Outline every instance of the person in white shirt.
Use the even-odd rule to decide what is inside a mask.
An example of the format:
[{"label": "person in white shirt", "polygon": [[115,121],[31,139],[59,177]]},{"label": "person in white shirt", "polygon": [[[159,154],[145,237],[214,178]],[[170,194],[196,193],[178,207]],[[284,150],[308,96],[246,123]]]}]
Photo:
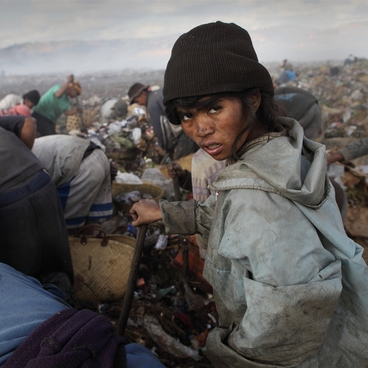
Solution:
[{"label": "person in white shirt", "polygon": [[10,109],[19,104],[24,104],[32,110],[33,107],[37,105],[40,99],[40,95],[38,91],[36,90],[32,90],[21,96],[14,94],[9,94],[5,96],[1,101],[0,99],[0,114],[2,110],[3,111],[6,111]]}]

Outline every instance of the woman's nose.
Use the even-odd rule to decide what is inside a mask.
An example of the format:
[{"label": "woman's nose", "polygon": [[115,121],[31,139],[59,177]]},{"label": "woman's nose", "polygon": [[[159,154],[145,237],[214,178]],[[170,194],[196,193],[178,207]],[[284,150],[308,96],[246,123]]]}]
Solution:
[{"label": "woman's nose", "polygon": [[213,128],[210,120],[208,117],[204,116],[197,119],[197,135],[200,137],[206,136],[207,135],[213,133]]}]

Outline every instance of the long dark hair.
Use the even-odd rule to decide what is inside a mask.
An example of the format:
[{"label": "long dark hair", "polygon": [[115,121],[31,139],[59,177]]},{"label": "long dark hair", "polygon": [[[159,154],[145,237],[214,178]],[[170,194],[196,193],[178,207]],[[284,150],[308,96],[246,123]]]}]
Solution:
[{"label": "long dark hair", "polygon": [[239,159],[239,153],[241,150],[236,151],[236,147],[237,143],[244,133],[254,126],[258,124],[268,132],[280,131],[280,126],[277,120],[278,116],[284,115],[280,108],[276,103],[271,95],[265,91],[259,90],[261,95],[261,102],[257,112],[254,111],[249,101],[249,96],[259,89],[252,89],[239,92],[226,92],[215,94],[208,96],[199,96],[180,98],[169,101],[166,107],[166,114],[170,122],[175,125],[180,125],[181,123],[180,118],[177,112],[177,107],[187,107],[200,109],[204,107],[212,105],[214,101],[224,98],[238,98],[242,104],[244,117],[249,121],[244,127],[235,140],[232,147],[233,154],[234,158]]}]

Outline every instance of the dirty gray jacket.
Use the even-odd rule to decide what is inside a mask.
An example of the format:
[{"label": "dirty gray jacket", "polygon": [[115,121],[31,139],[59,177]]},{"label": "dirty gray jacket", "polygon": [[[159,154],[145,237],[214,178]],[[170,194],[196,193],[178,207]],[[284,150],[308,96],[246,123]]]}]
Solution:
[{"label": "dirty gray jacket", "polygon": [[204,202],[193,201],[172,203],[160,202],[167,233],[198,233],[209,238],[204,271],[204,276],[213,287],[220,324],[209,334],[206,345],[213,367],[265,367],[362,368],[368,366],[368,269],[362,257],[362,248],[346,236],[333,191],[326,176],[325,146],[304,138],[302,127],[293,119],[283,117],[282,122],[287,132],[286,136],[252,142],[240,161],[223,169],[211,187],[215,193]]},{"label": "dirty gray jacket", "polygon": [[90,140],[74,136],[59,134],[58,134],[36,138],[32,150],[34,154],[41,162],[47,170],[53,181],[56,185],[58,187],[67,183],[73,178],[78,170],[83,158],[85,151],[90,144]]}]

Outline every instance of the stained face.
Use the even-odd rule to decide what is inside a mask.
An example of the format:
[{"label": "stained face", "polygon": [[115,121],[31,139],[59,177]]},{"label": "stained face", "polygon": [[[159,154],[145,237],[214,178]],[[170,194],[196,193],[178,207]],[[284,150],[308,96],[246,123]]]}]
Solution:
[{"label": "stained face", "polygon": [[[200,109],[196,108],[178,107],[177,111],[180,118],[183,131],[204,150],[216,160],[223,160],[232,156],[232,146],[235,140],[241,131],[249,121],[244,116],[242,105],[238,99],[234,98],[223,98],[215,101],[209,106]],[[249,130],[242,135],[237,144],[237,149],[241,147],[249,135]]]}]

